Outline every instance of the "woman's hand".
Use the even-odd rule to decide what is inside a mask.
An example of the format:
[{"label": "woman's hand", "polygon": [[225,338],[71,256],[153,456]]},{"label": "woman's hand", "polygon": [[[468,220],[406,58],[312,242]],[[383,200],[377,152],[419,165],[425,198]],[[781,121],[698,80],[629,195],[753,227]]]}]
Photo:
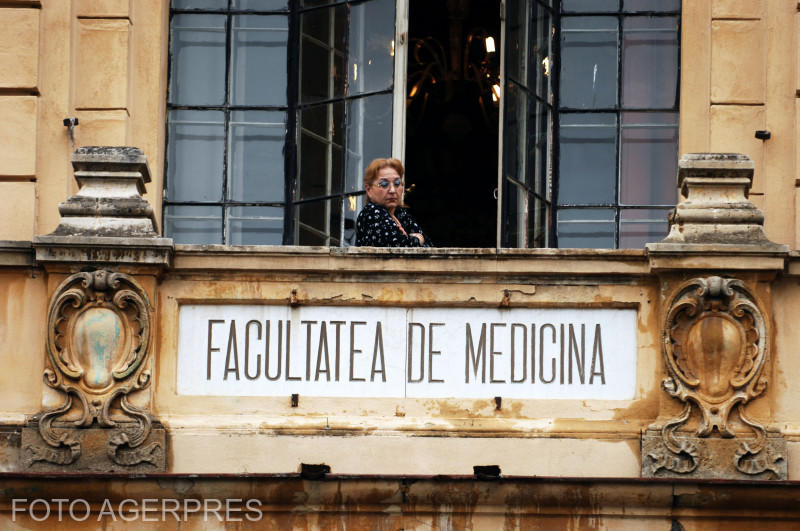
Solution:
[{"label": "woman's hand", "polygon": [[419,233],[412,233],[408,235],[411,236],[415,237],[419,240],[420,244],[420,245],[424,245],[425,241],[423,235]]}]

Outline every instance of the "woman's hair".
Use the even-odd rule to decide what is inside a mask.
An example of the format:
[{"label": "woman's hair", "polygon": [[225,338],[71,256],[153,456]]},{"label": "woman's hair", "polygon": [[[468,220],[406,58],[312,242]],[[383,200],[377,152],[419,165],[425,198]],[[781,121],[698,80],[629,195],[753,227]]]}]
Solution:
[{"label": "woman's hair", "polygon": [[385,167],[392,167],[400,176],[402,178],[404,174],[404,169],[400,160],[393,158],[379,158],[372,161],[368,166],[365,172],[364,179],[364,186],[366,187],[372,184],[376,180],[380,170]]},{"label": "woman's hair", "polygon": [[[373,184],[377,178],[379,171],[386,167],[392,167],[403,179],[404,171],[403,163],[399,160],[394,158],[379,158],[374,160],[370,163],[365,171],[364,180],[364,184],[365,188]],[[403,208],[407,208],[407,206],[403,200],[403,196],[401,193],[399,207]],[[369,203],[369,197],[365,198]]]}]

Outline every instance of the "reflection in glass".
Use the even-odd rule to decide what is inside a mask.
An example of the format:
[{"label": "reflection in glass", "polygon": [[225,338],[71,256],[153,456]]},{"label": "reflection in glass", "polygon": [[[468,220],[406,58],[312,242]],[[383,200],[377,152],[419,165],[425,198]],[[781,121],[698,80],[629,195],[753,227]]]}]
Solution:
[{"label": "reflection in glass", "polygon": [[552,18],[548,10],[539,4],[536,4],[536,16],[535,20],[536,28],[536,38],[531,40],[533,47],[531,54],[533,63],[530,67],[530,73],[529,88],[534,89],[539,97],[546,101],[550,102],[550,83],[548,78],[551,74],[552,52],[550,47],[552,30]]},{"label": "reflection in glass", "polygon": [[298,213],[298,245],[340,246],[339,236],[344,226],[342,214],[342,200],[338,198],[323,200],[300,204],[296,206]]},{"label": "reflection in glass", "polygon": [[197,206],[165,205],[165,232],[178,243],[187,244],[222,244],[222,208],[218,206]]},{"label": "reflection in glass", "polygon": [[677,108],[678,50],[678,17],[626,17],[623,22],[622,57],[623,66],[622,105],[626,108]]},{"label": "reflection in glass", "polygon": [[617,147],[616,115],[608,113],[574,114],[562,113],[560,119],[559,204],[609,204],[615,202]]},{"label": "reflection in glass", "polygon": [[543,199],[550,200],[551,196],[550,167],[551,135],[552,112],[549,106],[537,102],[535,118],[536,122],[536,127],[534,140],[535,160],[535,165],[533,178],[533,182],[529,183],[531,189]]},{"label": "reflection in glass", "polygon": [[345,166],[346,177],[345,192],[351,192],[363,190],[363,177],[366,167],[373,159],[390,156],[392,139],[392,94],[380,94],[347,101],[346,117],[347,147]]},{"label": "reflection in glass", "polygon": [[620,204],[655,205],[673,205],[677,199],[676,182],[678,151],[678,113],[649,113],[623,112],[622,117],[620,171]]},{"label": "reflection in glass", "polygon": [[533,196],[529,196],[529,203],[528,230],[528,247],[545,247],[549,246],[550,217],[550,208],[547,203]]},{"label": "reflection in glass", "polygon": [[526,0],[507,0],[506,37],[506,58],[506,75],[509,81],[513,80],[519,84],[527,84],[528,61],[527,56],[528,50],[526,44],[528,40],[530,3]]},{"label": "reflection in glass", "polygon": [[286,105],[286,51],[288,35],[288,18],[284,16],[234,16],[232,24],[232,72],[231,76],[232,92],[232,105],[263,105],[282,106]]},{"label": "reflection in glass", "polygon": [[661,241],[667,235],[668,229],[667,215],[670,209],[621,209],[620,224],[619,248],[643,248],[646,243]]},{"label": "reflection in glass", "polygon": [[278,245],[282,244],[283,224],[283,208],[277,207],[268,207],[238,206],[228,208],[228,235],[226,241],[233,245]]},{"label": "reflection in glass", "polygon": [[285,199],[283,174],[284,160],[283,152],[286,132],[286,113],[281,111],[233,111],[231,115],[230,128],[230,157],[228,168],[230,179],[228,189],[228,199],[252,202],[257,201],[280,202]]},{"label": "reflection in glass", "polygon": [[502,202],[503,214],[502,218],[503,222],[502,231],[504,239],[502,243],[503,247],[522,248],[526,247],[527,212],[526,193],[516,184],[504,178],[503,183],[503,193]]},{"label": "reflection in glass", "polygon": [[375,0],[351,6],[348,31],[347,95],[352,96],[365,93],[386,90],[392,87],[394,70],[394,49],[393,51],[395,6],[394,0]]},{"label": "reflection in glass", "polygon": [[219,105],[225,102],[225,15],[208,15],[180,14],[173,17],[171,31],[172,64],[170,90],[170,103],[184,105]]},{"label": "reflection in glass", "polygon": [[301,113],[299,123],[301,156],[297,190],[297,199],[306,199],[341,192],[343,167],[342,160],[342,114],[344,106],[342,102],[304,108]]},{"label": "reflection in glass", "polygon": [[557,215],[558,221],[557,230],[559,248],[615,248],[615,215],[613,209],[559,209]]},{"label": "reflection in glass", "polygon": [[347,6],[341,5],[334,7],[301,13],[301,31],[302,35],[300,53],[300,103],[306,103],[343,96],[345,84],[345,48],[344,29],[346,24]]},{"label": "reflection in glass", "polygon": [[528,93],[513,82],[509,81],[506,88],[503,126],[504,130],[503,161],[503,171],[505,176],[521,182],[526,182],[526,164],[528,153],[526,131],[527,127],[529,98]]},{"label": "reflection in glass", "polygon": [[222,197],[222,185],[224,150],[224,114],[219,111],[170,110],[168,118],[169,141],[168,146],[168,199],[172,201],[219,201]]},{"label": "reflection in glass", "polygon": [[615,17],[563,17],[562,21],[561,40],[561,51],[560,106],[564,108],[594,109],[603,108],[615,108],[617,104],[617,43],[618,23]]}]

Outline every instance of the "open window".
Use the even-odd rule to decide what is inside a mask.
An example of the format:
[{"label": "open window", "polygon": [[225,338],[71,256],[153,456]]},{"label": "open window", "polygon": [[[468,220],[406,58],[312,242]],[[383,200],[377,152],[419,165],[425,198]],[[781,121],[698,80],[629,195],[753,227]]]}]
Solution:
[{"label": "open window", "polygon": [[393,155],[407,164],[406,202],[439,246],[496,247],[637,247],[666,233],[666,211],[675,204],[674,174],[677,157],[679,0],[411,0],[172,0],[164,212],[165,233],[179,243],[349,245],[355,241],[355,219],[363,203],[363,171],[372,158]]}]

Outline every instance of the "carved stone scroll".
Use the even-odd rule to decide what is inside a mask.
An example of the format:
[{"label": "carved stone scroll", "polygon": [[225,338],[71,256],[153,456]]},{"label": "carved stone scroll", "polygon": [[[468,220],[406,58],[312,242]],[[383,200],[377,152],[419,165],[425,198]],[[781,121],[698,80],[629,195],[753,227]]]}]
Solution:
[{"label": "carved stone scroll", "polygon": [[[684,405],[682,412],[659,427],[650,427],[643,438],[643,476],[787,479],[785,441],[746,414],[745,405],[762,394],[768,386],[764,371],[768,359],[770,334],[767,321],[756,298],[742,281],[713,276],[693,279],[683,284],[668,304],[664,323],[662,349],[668,375],[662,383],[665,391]],[[691,423],[696,409],[699,413],[695,428]]]},{"label": "carved stone scroll", "polygon": [[101,471],[105,472],[128,471],[136,472],[165,470],[164,430],[159,425],[154,429],[152,417],[148,411],[132,404],[129,399],[132,393],[148,388],[150,381],[147,359],[152,346],[152,308],[146,292],[130,275],[104,270],[73,274],[62,282],[51,299],[48,315],[47,350],[49,365],[44,372],[45,383],[63,395],[63,405],[39,413],[23,432],[23,468],[34,470]]}]

